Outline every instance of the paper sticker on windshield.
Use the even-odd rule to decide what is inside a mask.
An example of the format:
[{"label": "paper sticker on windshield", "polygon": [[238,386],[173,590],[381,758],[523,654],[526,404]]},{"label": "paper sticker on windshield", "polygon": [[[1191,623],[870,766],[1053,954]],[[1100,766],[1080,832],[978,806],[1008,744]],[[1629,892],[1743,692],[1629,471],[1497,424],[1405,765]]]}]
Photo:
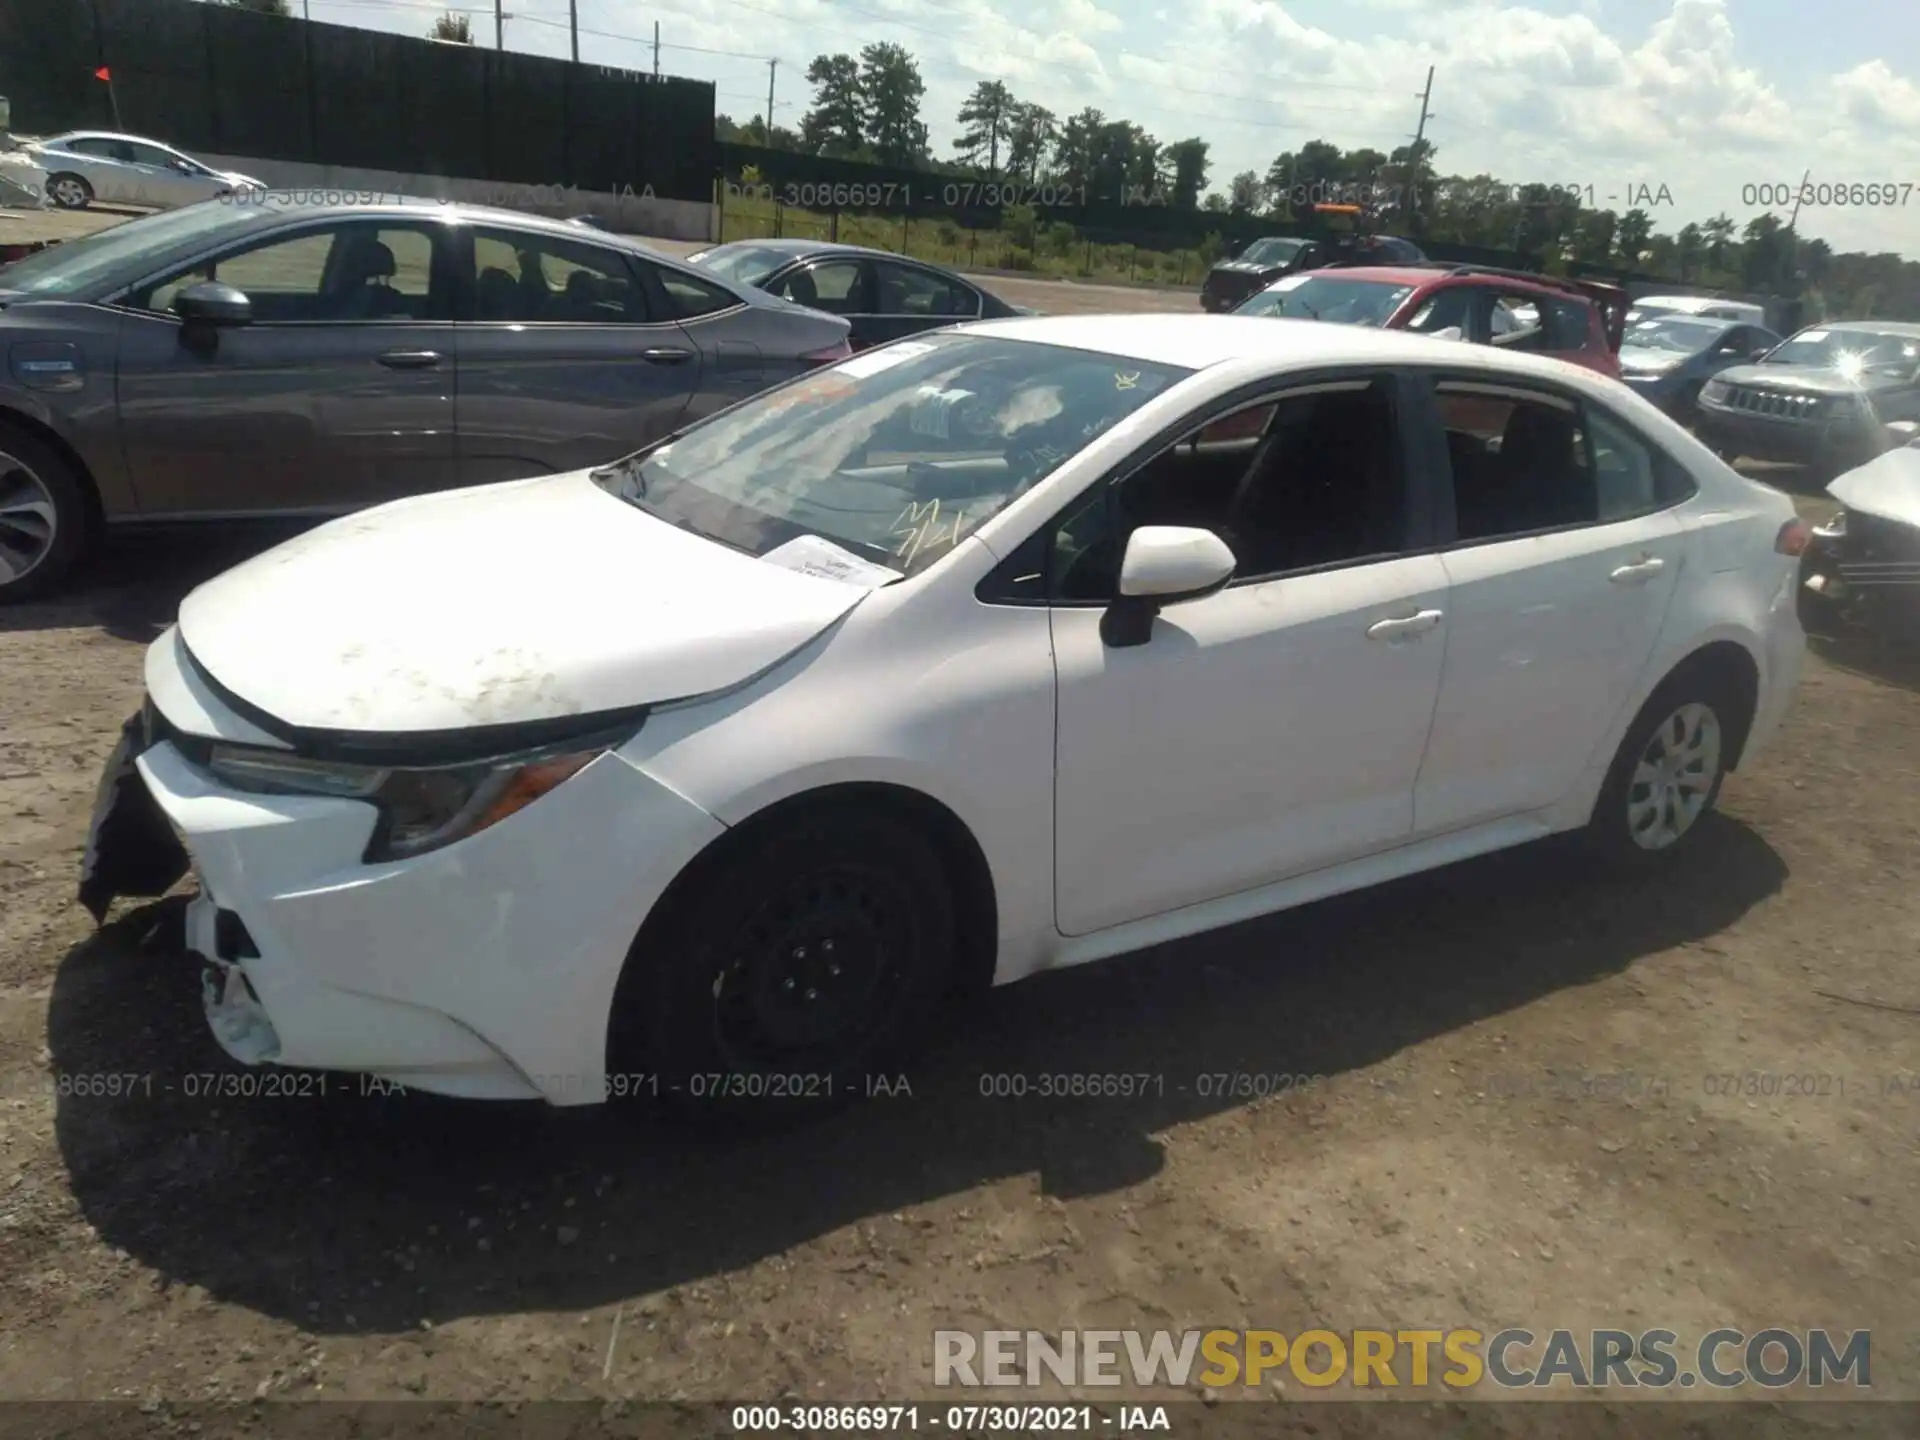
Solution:
[{"label": "paper sticker on windshield", "polygon": [[902,342],[854,357],[833,367],[833,373],[852,378],[865,378],[928,352],[935,347],[918,342]]},{"label": "paper sticker on windshield", "polygon": [[1816,342],[1826,339],[1830,332],[1824,329],[1819,330],[1811,330],[1804,332],[1796,338],[1803,341]]},{"label": "paper sticker on windshield", "polygon": [[840,546],[818,536],[804,535],[777,547],[760,558],[764,561],[800,573],[871,589],[901,578],[901,572],[865,560]]},{"label": "paper sticker on windshield", "polygon": [[1270,292],[1286,292],[1304,285],[1313,277],[1307,273],[1282,278],[1267,287]]}]

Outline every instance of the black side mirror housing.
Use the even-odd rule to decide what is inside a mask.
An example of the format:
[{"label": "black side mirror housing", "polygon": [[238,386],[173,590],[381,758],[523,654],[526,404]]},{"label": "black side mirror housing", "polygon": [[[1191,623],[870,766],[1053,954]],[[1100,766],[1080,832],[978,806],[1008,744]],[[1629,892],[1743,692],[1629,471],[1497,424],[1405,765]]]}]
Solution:
[{"label": "black side mirror housing", "polygon": [[233,287],[209,280],[187,287],[175,295],[171,309],[186,326],[207,330],[241,327],[249,324],[252,318],[250,301],[245,293]]}]

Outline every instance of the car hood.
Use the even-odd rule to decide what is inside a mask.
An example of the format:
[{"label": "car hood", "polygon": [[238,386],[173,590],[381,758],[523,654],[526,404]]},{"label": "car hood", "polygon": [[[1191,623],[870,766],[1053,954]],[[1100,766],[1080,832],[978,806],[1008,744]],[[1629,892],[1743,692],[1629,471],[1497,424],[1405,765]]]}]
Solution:
[{"label": "car hood", "polygon": [[1216,263],[1211,269],[1216,272],[1246,275],[1256,275],[1272,269],[1285,268],[1278,264],[1269,265],[1250,261],[1236,259]]},{"label": "car hood", "polygon": [[1672,373],[1685,367],[1696,357],[1651,347],[1626,346],[1620,349],[1617,356],[1623,369],[1649,372]]},{"label": "car hood", "polygon": [[1910,446],[1890,451],[1838,477],[1826,489],[1849,510],[1911,526],[1920,527],[1920,448]]},{"label": "car hood", "polygon": [[801,647],[857,604],[877,580],[854,584],[747,556],[650,516],[605,491],[585,471],[413,497],[332,521],[229,570],[191,592],[180,607],[179,634],[198,667],[228,694],[291,727],[399,735],[584,716],[703,694],[746,681]]},{"label": "car hood", "polygon": [[1733,367],[1721,372],[1716,378],[1726,383],[1805,394],[1833,395],[1866,393],[1903,388],[1909,383],[1900,377],[1878,374],[1866,374],[1851,378],[1834,369],[1778,364],[1756,364]]}]

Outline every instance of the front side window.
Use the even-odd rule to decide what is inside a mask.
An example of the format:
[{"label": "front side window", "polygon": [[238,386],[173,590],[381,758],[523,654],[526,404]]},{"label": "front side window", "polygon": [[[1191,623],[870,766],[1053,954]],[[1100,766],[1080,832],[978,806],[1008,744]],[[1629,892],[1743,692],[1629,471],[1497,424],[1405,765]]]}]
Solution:
[{"label": "front side window", "polygon": [[473,235],[473,319],[493,322],[603,324],[646,323],[651,319],[644,290],[622,252],[545,234],[479,230]]},{"label": "front side window", "polygon": [[1392,555],[1406,544],[1408,509],[1390,381],[1379,378],[1335,381],[1294,390],[1238,409],[1173,442],[1113,484],[1096,487],[1058,526],[1052,538],[1049,593],[1062,602],[1104,602],[1114,597],[1126,541],[1142,525],[1198,527],[1219,535],[1236,555],[1235,583]]},{"label": "front side window", "polygon": [[364,221],[310,229],[201,262],[127,297],[125,303],[134,308],[166,314],[181,290],[211,280],[234,287],[248,295],[256,322],[367,322],[429,319],[433,316],[434,233],[424,225]]},{"label": "front side window", "polygon": [[821,542],[900,576],[922,570],[1119,421],[1190,372],[1134,359],[982,336],[941,334],[880,348],[752,398],[663,443],[597,472],[608,492],[659,518],[751,555],[780,560]]},{"label": "front side window", "polygon": [[92,235],[71,239],[0,268],[0,289],[16,289],[43,296],[79,296],[100,287],[131,283],[150,271],[152,255],[197,242],[212,247],[273,223],[275,210],[265,205],[236,205],[207,200],[199,204],[131,220]]}]

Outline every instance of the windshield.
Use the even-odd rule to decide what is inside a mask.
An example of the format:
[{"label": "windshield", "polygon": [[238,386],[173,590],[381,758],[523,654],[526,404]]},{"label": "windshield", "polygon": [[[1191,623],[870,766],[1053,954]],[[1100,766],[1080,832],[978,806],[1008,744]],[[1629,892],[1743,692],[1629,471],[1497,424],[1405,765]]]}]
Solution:
[{"label": "windshield", "polygon": [[652,515],[739,550],[816,573],[886,580],[920,571],[1117,422],[1190,372],[1176,367],[1090,352],[982,336],[951,334],[894,343],[763,393],[663,443],[595,472],[605,489]]},{"label": "windshield", "polygon": [[1275,238],[1257,240],[1237,258],[1259,264],[1282,264],[1290,262],[1299,252],[1304,242],[1298,240]]},{"label": "windshield", "polygon": [[1658,318],[1639,322],[1627,332],[1623,344],[1628,347],[1657,350],[1689,355],[1697,353],[1716,341],[1728,328],[1723,324],[1676,318]]},{"label": "windshield", "polygon": [[1300,318],[1382,327],[1412,292],[1412,286],[1380,281],[1347,279],[1320,273],[1285,278],[1241,303],[1236,313],[1277,317]]},{"label": "windshield", "polygon": [[776,270],[795,258],[791,252],[758,246],[716,248],[699,258],[698,265],[726,279],[749,285],[758,285]]},{"label": "windshield", "polygon": [[127,221],[89,236],[62,242],[0,268],[0,289],[20,290],[43,296],[72,296],[103,282],[112,282],[126,267],[144,273],[153,257],[180,243],[201,239],[213,242],[223,238],[223,232],[237,233],[279,213],[263,205],[239,205],[210,200],[188,207]]},{"label": "windshield", "polygon": [[1799,332],[1772,351],[1761,363],[1836,369],[1847,375],[1868,371],[1905,373],[1920,366],[1920,335],[1912,336],[1856,330],[1830,330],[1816,327]]}]

